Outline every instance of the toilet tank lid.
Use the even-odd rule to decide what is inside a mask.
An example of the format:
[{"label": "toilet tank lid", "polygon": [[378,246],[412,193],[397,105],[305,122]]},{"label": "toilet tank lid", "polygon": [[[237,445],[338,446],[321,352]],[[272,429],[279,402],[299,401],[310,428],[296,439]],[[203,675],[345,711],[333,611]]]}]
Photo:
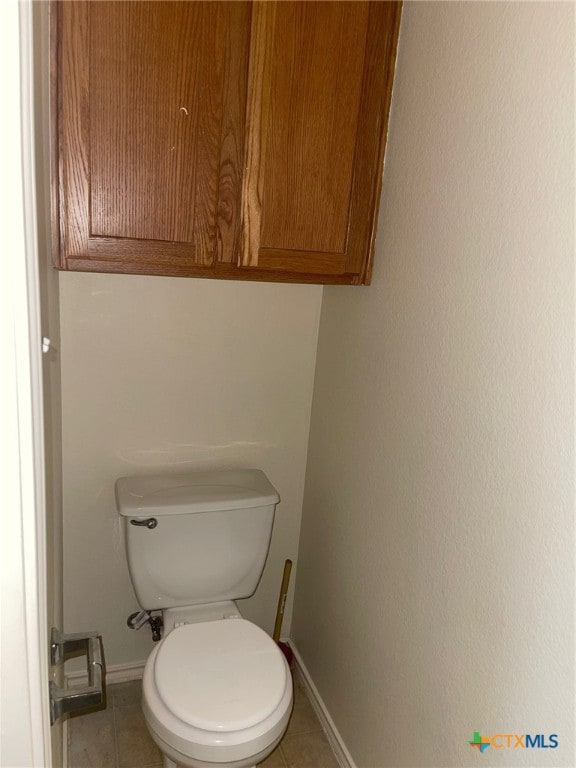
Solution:
[{"label": "toilet tank lid", "polygon": [[115,489],[117,509],[121,515],[129,517],[172,515],[259,507],[277,504],[280,499],[279,494],[262,471],[257,469],[238,469],[236,470],[217,470],[179,474],[149,475],[123,477],[116,480]]}]

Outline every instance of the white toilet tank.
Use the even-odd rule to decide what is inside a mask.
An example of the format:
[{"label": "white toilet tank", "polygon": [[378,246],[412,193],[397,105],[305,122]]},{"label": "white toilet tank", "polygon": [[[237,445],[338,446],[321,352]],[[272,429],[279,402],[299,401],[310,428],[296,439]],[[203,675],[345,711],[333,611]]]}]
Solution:
[{"label": "white toilet tank", "polygon": [[125,477],[118,479],[115,486],[117,507],[125,522],[127,558],[132,582],[141,607],[148,610],[201,604],[248,597],[255,591],[267,557],[276,505],[279,501],[278,493],[261,470],[221,470],[179,474]]}]

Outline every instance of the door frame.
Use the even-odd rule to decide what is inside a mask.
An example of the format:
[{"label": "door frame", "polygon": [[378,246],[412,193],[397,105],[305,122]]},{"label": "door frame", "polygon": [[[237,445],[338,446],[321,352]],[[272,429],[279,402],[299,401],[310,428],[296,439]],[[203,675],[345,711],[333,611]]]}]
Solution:
[{"label": "door frame", "polygon": [[33,49],[31,0],[9,0],[0,6],[0,49],[3,53],[0,83],[2,90],[4,170],[1,205],[3,243],[5,247],[3,265],[0,334],[3,363],[0,391],[0,408],[2,412],[2,466],[4,470],[1,548],[1,643],[3,684],[0,693],[1,717],[1,765],[30,768],[52,766],[48,690],[48,651],[45,507],[45,477],[37,223],[34,168]]}]

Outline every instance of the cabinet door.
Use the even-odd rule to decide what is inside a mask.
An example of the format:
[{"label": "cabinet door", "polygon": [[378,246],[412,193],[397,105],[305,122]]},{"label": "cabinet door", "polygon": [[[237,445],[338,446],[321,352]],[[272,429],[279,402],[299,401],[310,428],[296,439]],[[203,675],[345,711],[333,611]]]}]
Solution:
[{"label": "cabinet door", "polygon": [[394,2],[255,2],[253,6],[248,94],[246,172],[243,191],[242,266],[247,269],[260,269],[318,275],[318,282],[369,283],[374,238],[401,4]]},{"label": "cabinet door", "polygon": [[64,2],[52,4],[57,21],[57,57],[60,243],[60,268],[167,274],[187,274],[236,261],[238,249],[250,18],[250,5],[245,2]]}]

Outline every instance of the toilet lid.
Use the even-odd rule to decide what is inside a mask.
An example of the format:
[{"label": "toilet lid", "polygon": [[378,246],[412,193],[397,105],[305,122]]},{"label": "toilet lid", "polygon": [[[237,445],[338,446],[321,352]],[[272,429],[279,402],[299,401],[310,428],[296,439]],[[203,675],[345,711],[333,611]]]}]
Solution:
[{"label": "toilet lid", "polygon": [[286,685],[286,667],[280,650],[267,634],[251,622],[241,619],[225,619],[215,621],[184,625],[173,630],[160,644],[154,666],[154,674],[157,690],[166,707],[184,722],[201,729],[227,732],[240,730],[260,723],[274,711],[281,701]]}]

